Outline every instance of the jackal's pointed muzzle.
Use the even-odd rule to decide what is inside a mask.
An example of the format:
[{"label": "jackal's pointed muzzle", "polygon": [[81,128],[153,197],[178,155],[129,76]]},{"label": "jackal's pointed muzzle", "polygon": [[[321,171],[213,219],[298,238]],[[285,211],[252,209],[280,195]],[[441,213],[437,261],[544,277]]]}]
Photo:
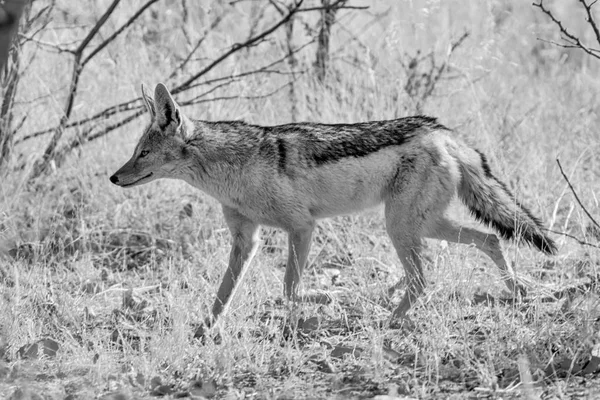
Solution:
[{"label": "jackal's pointed muzzle", "polygon": [[130,187],[140,185],[148,182],[154,179],[154,173],[150,172],[142,176],[138,176],[129,174],[120,174],[120,171],[118,171],[109,178],[112,183],[118,186],[123,187]]}]

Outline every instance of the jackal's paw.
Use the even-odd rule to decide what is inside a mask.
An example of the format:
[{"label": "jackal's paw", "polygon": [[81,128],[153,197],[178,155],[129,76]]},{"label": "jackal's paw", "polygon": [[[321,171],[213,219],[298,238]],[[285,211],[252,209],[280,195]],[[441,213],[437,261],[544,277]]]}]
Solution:
[{"label": "jackal's paw", "polygon": [[387,289],[387,295],[389,298],[393,297],[397,290],[406,287],[406,281],[405,277],[404,277]]},{"label": "jackal's paw", "polygon": [[516,287],[517,296],[521,297],[520,298],[520,300],[522,300],[527,297],[527,291],[526,287],[519,283]]},{"label": "jackal's paw", "polygon": [[333,300],[331,296],[327,293],[319,292],[315,292],[311,293],[308,293],[304,294],[300,297],[299,301],[308,303],[319,304],[330,304]]},{"label": "jackal's paw", "polygon": [[406,333],[410,333],[416,331],[416,325],[411,319],[406,316],[402,316],[404,317],[390,319],[389,324],[389,328],[391,329],[404,331]]},{"label": "jackal's paw", "polygon": [[334,300],[330,293],[312,291],[307,293],[299,295],[295,295],[292,297],[287,296],[284,298],[279,298],[274,301],[275,305],[278,305],[294,303],[301,303],[324,304],[329,304]]},{"label": "jackal's paw", "polygon": [[199,339],[204,340],[205,336],[209,329],[210,328],[203,323],[201,323],[193,326],[194,333],[193,338],[195,339]]},{"label": "jackal's paw", "polygon": [[509,289],[510,295],[512,299],[512,302],[520,302],[524,300],[527,296],[527,290],[525,286],[521,283],[515,283],[512,289]]},{"label": "jackal's paw", "polygon": [[[214,326],[214,318],[208,317],[201,323],[193,326],[194,333],[193,338],[200,340],[202,344],[205,344],[207,336],[208,338],[212,327]],[[219,344],[221,340],[220,334],[216,333],[213,337],[214,344]]]}]

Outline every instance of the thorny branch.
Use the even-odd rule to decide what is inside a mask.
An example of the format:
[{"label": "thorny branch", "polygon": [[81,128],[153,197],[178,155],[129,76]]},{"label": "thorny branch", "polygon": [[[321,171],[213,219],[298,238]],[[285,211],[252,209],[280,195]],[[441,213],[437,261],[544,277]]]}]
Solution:
[{"label": "thorny branch", "polygon": [[[559,43],[551,41],[547,41],[555,45],[566,48],[578,48],[582,50],[586,53],[600,60],[600,50],[592,48],[581,41],[575,34],[571,33],[563,23],[555,16],[551,10],[544,5],[544,0],[540,0],[539,3],[532,3],[533,6],[538,8],[549,17],[552,22],[558,27],[562,36],[562,40],[566,43]],[[598,44],[600,45],[600,30],[593,16],[592,9],[596,2],[596,0],[589,3],[585,0],[579,0],[585,10],[587,15],[586,20],[594,32]]]}]

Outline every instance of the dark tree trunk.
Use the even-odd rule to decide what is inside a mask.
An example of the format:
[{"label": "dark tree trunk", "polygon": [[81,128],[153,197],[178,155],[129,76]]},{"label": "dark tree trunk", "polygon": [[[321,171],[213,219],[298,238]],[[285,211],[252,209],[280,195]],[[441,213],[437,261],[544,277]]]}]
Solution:
[{"label": "dark tree trunk", "polygon": [[322,5],[320,29],[317,41],[318,46],[317,49],[315,65],[317,79],[322,83],[325,79],[329,57],[330,37],[332,27],[335,21],[335,14],[337,10],[337,7],[331,7],[331,0],[321,0]]}]

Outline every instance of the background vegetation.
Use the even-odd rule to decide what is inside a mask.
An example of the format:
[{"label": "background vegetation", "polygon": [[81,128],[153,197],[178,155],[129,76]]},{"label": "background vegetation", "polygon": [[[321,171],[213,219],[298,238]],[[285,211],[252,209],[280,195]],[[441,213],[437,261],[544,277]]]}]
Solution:
[{"label": "background vegetation", "polygon": [[[2,146],[0,180],[0,398],[142,398],[160,395],[197,398],[378,398],[417,397],[564,398],[599,395],[596,374],[600,366],[598,290],[599,232],[574,198],[556,163],[558,158],[585,208],[597,217],[600,188],[597,96],[599,61],[579,49],[556,46],[547,41],[560,41],[558,27],[540,9],[520,0],[305,1],[290,19],[286,19],[295,4],[276,1],[95,1],[35,0],[22,16],[21,31],[3,77]],[[280,301],[287,242],[284,233],[268,228],[262,230],[264,243],[227,315],[212,336],[193,340],[194,325],[207,315],[227,260],[230,240],[217,202],[179,181],[161,181],[127,191],[110,184],[108,177],[128,159],[148,119],[138,98],[140,84],[167,83],[189,116],[207,120],[240,119],[263,125],[299,121],[350,122],[401,117],[421,112],[435,117],[489,155],[494,169],[523,202],[535,209],[560,245],[560,254],[552,259],[506,242],[505,251],[529,286],[529,297],[520,305],[504,301],[504,288],[491,262],[472,248],[431,241],[426,252],[427,295],[410,313],[416,327],[412,332],[390,330],[385,323],[398,298],[387,299],[386,288],[402,279],[402,270],[384,229],[381,209],[319,222],[303,287],[331,292],[332,305],[298,305],[291,308]],[[579,0],[544,2],[572,33],[594,48],[595,33]],[[322,9],[326,4],[344,7],[327,16]],[[461,207],[456,207],[456,218],[470,219]]]}]

